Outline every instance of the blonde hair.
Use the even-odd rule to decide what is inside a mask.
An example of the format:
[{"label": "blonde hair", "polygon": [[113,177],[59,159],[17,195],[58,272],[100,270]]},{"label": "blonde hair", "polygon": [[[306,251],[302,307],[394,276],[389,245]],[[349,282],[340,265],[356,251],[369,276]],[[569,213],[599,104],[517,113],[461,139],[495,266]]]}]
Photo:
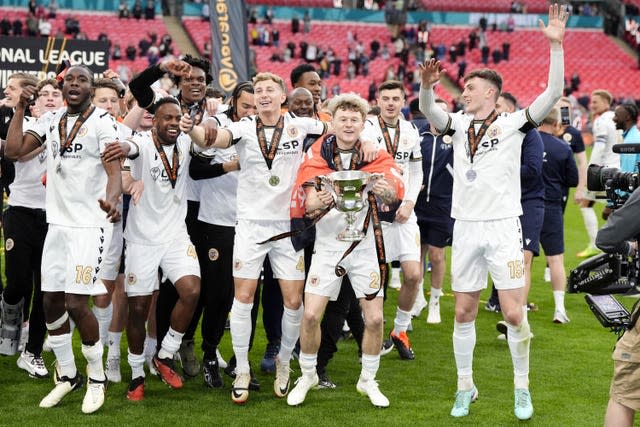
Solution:
[{"label": "blonde hair", "polygon": [[612,104],[613,98],[612,94],[608,91],[603,89],[597,89],[599,90],[594,90],[591,95],[592,97],[594,96],[598,96],[602,98],[604,100],[610,105]]},{"label": "blonde hair", "polygon": [[252,81],[254,86],[259,82],[264,81],[272,81],[279,85],[282,91],[286,94],[286,89],[285,84],[283,79],[277,75],[269,72],[261,72],[254,77]]},{"label": "blonde hair", "polygon": [[560,112],[559,108],[555,107],[550,110],[550,111],[547,115],[543,120],[541,124],[554,125],[560,121]]},{"label": "blonde hair", "polygon": [[331,99],[328,105],[328,109],[331,115],[334,116],[337,110],[345,110],[359,112],[362,116],[363,120],[365,120],[369,110],[369,105],[366,100],[354,93],[345,93],[337,96]]}]

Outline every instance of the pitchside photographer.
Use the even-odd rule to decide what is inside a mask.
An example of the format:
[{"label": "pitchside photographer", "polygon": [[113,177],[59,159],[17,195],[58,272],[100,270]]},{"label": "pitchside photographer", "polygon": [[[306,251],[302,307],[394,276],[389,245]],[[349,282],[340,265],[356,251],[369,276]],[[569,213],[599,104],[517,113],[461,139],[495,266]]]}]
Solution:
[{"label": "pitchside photographer", "polygon": [[[640,326],[636,321],[639,313],[635,309],[631,321],[623,335],[616,345],[613,353],[614,365],[614,373],[610,390],[610,397],[605,418],[605,426],[633,426],[635,412],[640,410]],[[596,246],[605,252],[625,254],[633,257],[637,250],[637,243],[636,239],[640,232],[640,190],[632,193],[624,205],[610,215],[606,224],[597,234]]]}]

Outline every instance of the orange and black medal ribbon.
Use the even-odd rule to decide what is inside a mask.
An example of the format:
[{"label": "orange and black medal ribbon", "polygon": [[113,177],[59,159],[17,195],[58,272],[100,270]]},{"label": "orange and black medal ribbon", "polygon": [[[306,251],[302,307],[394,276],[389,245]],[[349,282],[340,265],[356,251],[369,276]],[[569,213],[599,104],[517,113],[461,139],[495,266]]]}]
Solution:
[{"label": "orange and black medal ribbon", "polygon": [[[473,165],[474,156],[476,154],[479,142],[481,141],[490,125],[498,118],[498,114],[494,109],[491,114],[484,120],[476,136],[473,119],[470,123],[468,130],[468,149],[467,153],[471,164]],[[472,167],[464,174],[469,182],[474,181],[477,177],[477,173]]]},{"label": "orange and black medal ribbon", "polygon": [[277,186],[280,182],[280,178],[271,172],[272,163],[275,157],[277,150],[284,128],[284,117],[281,116],[277,123],[271,140],[271,144],[268,151],[267,149],[266,134],[265,136],[264,125],[259,117],[256,118],[256,130],[259,146],[268,168],[270,172],[270,177],[268,181],[271,186]]},{"label": "orange and black medal ribbon", "polygon": [[382,132],[383,137],[385,141],[386,148],[388,153],[394,158],[396,154],[398,147],[400,135],[400,125],[399,120],[394,137],[393,144],[391,141],[390,135],[386,124],[380,115],[378,115],[378,119],[380,128]]},{"label": "orange and black medal ribbon", "polygon": [[164,150],[161,146],[157,139],[155,132],[152,132],[152,139],[155,147],[159,155],[172,187],[174,190],[177,179],[179,164],[179,156],[177,146],[178,145],[174,143],[172,159],[172,164],[170,167],[167,156]]},{"label": "orange and black medal ribbon", "polygon": [[[67,112],[64,112],[60,120],[58,128],[60,141],[60,146],[59,153],[61,158],[62,158],[67,149],[70,147],[78,132],[87,119],[92,114],[96,107],[91,105],[83,112],[82,112],[74,124],[68,136],[66,132],[67,128],[67,121],[68,119]],[[61,161],[56,168],[56,173],[61,173],[62,171]]]}]

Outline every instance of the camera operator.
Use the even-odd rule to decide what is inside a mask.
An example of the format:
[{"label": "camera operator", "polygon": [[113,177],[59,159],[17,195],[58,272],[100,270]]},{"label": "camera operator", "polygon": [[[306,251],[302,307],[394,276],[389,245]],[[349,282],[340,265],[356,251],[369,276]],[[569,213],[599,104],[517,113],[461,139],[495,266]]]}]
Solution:
[{"label": "camera operator", "polygon": [[[610,390],[610,397],[605,418],[605,426],[633,426],[635,411],[640,410],[640,325],[632,322],[628,329],[617,343],[612,356],[614,360],[614,373]],[[612,213],[604,227],[597,233],[596,246],[607,253],[618,253],[627,254],[631,256],[635,255],[637,248],[636,236],[640,235],[640,219],[638,215],[640,211],[640,190],[632,193],[630,197],[622,207]],[[636,317],[634,312],[632,319]]]}]

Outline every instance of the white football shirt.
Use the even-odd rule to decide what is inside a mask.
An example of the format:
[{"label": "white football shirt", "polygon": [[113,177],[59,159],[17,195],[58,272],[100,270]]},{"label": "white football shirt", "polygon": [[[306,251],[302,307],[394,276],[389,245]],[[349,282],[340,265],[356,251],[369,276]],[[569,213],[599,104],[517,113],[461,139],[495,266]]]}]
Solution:
[{"label": "white football shirt", "polygon": [[[454,160],[453,165],[454,175],[451,216],[456,219],[471,221],[485,221],[519,216],[523,213],[520,200],[521,192],[520,182],[521,148],[525,134],[519,130],[528,122],[526,110],[520,110],[513,113],[502,113],[487,129],[486,133],[480,141],[472,163],[470,159],[467,132],[473,116],[460,112],[449,114],[451,119],[449,127],[455,131],[453,137]],[[479,131],[482,122],[475,123],[475,132]]]},{"label": "white football shirt", "polygon": [[191,139],[182,133],[176,143],[168,146],[161,146],[165,153],[170,167],[173,168],[173,148],[177,145],[179,164],[175,188],[173,188],[160,156],[152,140],[151,131],[134,135],[133,140],[140,148],[138,157],[129,161],[132,178],[143,182],[144,190],[137,204],[130,204],[124,235],[127,241],[149,245],[158,245],[173,241],[177,237],[182,234],[187,234],[185,219],[187,211],[186,182],[189,168]]},{"label": "white football shirt", "polygon": [[[45,209],[46,189],[42,182],[42,177],[46,171],[46,163],[47,153],[45,149],[33,158],[26,161],[19,160],[14,163],[15,167],[15,179],[10,185],[9,206],[19,206],[34,209]],[[25,117],[23,121],[23,133],[36,128],[36,119],[31,117]]]},{"label": "white football shirt", "polygon": [[617,130],[613,119],[614,111],[607,111],[595,119],[593,123],[593,132],[594,142],[590,160],[590,164],[594,164],[616,168],[620,168],[620,158],[619,154],[612,151],[613,144],[623,143],[622,133]]},{"label": "white football shirt", "polygon": [[[45,114],[38,120],[37,135],[46,142],[47,160],[46,209],[48,223],[72,227],[102,227],[111,226],[105,212],[100,209],[98,200],[106,198],[107,175],[102,164],[101,156],[106,144],[117,140],[117,123],[108,112],[97,107],[81,126],[70,146],[61,154],[61,144],[58,125],[66,108]],[[71,131],[79,115],[69,115],[67,121],[67,136]]]},{"label": "white football shirt", "polygon": [[[239,158],[241,169],[238,178],[237,207],[237,218],[252,220],[290,220],[289,209],[292,188],[296,178],[298,169],[302,159],[303,142],[307,134],[324,134],[325,123],[314,119],[298,117],[289,112],[284,114],[284,127],[272,166],[270,171],[267,165],[259,146],[256,128],[256,116],[248,117],[229,125],[228,129],[231,133]],[[269,147],[275,127],[265,127],[265,136]],[[277,179],[277,185],[270,185],[270,178],[273,182]]]}]

